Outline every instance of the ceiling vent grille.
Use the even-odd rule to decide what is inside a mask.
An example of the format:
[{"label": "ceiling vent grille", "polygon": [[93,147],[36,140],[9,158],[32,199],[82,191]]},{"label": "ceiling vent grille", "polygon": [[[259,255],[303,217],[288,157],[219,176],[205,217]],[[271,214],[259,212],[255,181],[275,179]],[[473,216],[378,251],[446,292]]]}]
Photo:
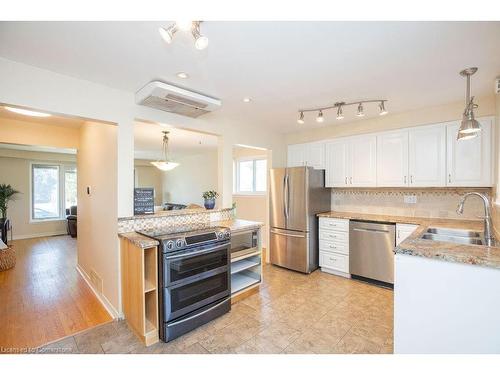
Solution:
[{"label": "ceiling vent grille", "polygon": [[136,93],[136,102],[138,104],[177,114],[194,118],[215,110],[221,107],[221,100],[158,81],[154,81],[149,83]]}]

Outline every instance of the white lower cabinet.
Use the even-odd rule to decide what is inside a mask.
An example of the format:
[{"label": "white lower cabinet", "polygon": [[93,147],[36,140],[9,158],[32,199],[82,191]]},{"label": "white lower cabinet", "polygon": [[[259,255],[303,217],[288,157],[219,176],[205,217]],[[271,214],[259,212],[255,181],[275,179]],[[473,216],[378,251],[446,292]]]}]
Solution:
[{"label": "white lower cabinet", "polygon": [[319,218],[319,265],[322,271],[346,277],[350,277],[349,270],[349,220],[344,219],[326,218]]},{"label": "white lower cabinet", "polygon": [[398,224],[400,223],[396,224],[396,245],[398,245],[411,235],[418,227],[417,225],[411,224]]}]

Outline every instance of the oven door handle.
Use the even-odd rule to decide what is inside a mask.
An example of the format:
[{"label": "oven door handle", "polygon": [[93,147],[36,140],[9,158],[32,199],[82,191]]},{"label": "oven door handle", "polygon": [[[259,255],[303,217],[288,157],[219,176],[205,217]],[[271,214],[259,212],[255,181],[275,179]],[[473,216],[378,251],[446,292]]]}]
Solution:
[{"label": "oven door handle", "polygon": [[173,326],[184,323],[188,321],[196,318],[210,311],[215,309],[221,305],[225,303],[226,303],[228,298],[225,298],[224,300],[220,302],[215,305],[210,307],[210,308],[198,313],[181,320],[176,321],[171,323],[168,323],[169,326]]},{"label": "oven door handle", "polygon": [[166,256],[166,260],[168,260],[184,258],[192,256],[196,256],[205,254],[218,251],[219,250],[226,248],[229,244],[225,244],[214,247],[202,251],[196,252],[198,251],[192,251],[186,254],[187,253],[176,255],[170,255]]}]

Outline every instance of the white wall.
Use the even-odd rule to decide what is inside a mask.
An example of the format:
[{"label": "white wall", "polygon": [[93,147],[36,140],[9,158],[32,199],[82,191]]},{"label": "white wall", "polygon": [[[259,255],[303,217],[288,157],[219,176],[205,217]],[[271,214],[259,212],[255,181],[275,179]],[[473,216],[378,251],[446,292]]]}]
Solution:
[{"label": "white wall", "polygon": [[28,238],[61,234],[66,234],[66,220],[57,220],[34,222],[30,222],[30,171],[31,162],[51,162],[59,164],[76,164],[76,155],[40,152],[34,152],[15,150],[0,149],[0,183],[9,184],[15,189],[21,192],[14,201],[10,202],[8,208],[8,216],[13,226],[13,239]]},{"label": "white wall", "polygon": [[[113,306],[116,310],[120,303],[119,285],[120,273],[119,267],[120,263],[118,241],[116,236],[118,224],[117,207],[117,127],[113,125],[106,125],[87,121],[80,129],[80,145],[78,153],[78,197],[78,235],[77,239],[78,259],[78,266],[91,283],[108,306]],[[90,187],[90,194],[87,194],[86,187]]]},{"label": "white wall", "polygon": [[[202,197],[203,192],[209,190],[218,190],[218,153],[215,151],[185,157],[181,159],[174,160],[180,164],[173,170],[163,173],[163,202],[175,203],[188,205],[189,204],[196,204],[203,206],[204,201]],[[222,202],[219,198],[216,203],[217,207],[221,206]]]},{"label": "white wall", "polygon": [[[205,115],[199,119],[193,119],[136,105],[134,93],[122,91],[87,81],[74,78],[46,70],[0,58],[0,103],[4,103],[28,107],[51,113],[81,117],[117,124],[117,194],[114,199],[118,218],[133,215],[133,187],[134,143],[133,128],[135,119],[171,124],[188,129],[207,132],[221,136],[218,159],[219,165],[218,191],[223,195],[222,201],[225,206],[230,206],[232,202],[232,144],[248,144],[265,148],[273,151],[273,166],[285,166],[285,146],[282,135],[269,131],[264,124],[245,123],[244,117],[239,123],[220,121],[215,113]],[[104,244],[112,237],[117,243],[116,232],[100,233],[104,236],[103,241],[96,244],[100,252],[116,252],[114,259],[118,259],[118,247],[105,248]],[[115,294],[105,296],[111,301],[119,301],[119,276],[115,275],[114,280],[109,280],[115,286],[103,291]],[[118,261],[112,267],[119,267]],[[119,303],[115,307],[121,310]]]}]

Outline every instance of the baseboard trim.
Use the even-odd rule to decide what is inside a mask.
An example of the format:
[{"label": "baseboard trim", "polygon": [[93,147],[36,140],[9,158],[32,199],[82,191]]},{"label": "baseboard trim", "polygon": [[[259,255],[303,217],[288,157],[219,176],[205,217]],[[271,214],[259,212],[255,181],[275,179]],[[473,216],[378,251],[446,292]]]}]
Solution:
[{"label": "baseboard trim", "polygon": [[123,317],[102,293],[99,293],[91,283],[90,278],[84,270],[78,265],[75,267],[90,288],[98,299],[114,320],[123,319]]},{"label": "baseboard trim", "polygon": [[13,235],[13,240],[28,239],[42,237],[48,237],[53,236],[66,235],[67,233],[66,229],[65,231],[47,232],[43,233],[39,233],[24,235]]}]

